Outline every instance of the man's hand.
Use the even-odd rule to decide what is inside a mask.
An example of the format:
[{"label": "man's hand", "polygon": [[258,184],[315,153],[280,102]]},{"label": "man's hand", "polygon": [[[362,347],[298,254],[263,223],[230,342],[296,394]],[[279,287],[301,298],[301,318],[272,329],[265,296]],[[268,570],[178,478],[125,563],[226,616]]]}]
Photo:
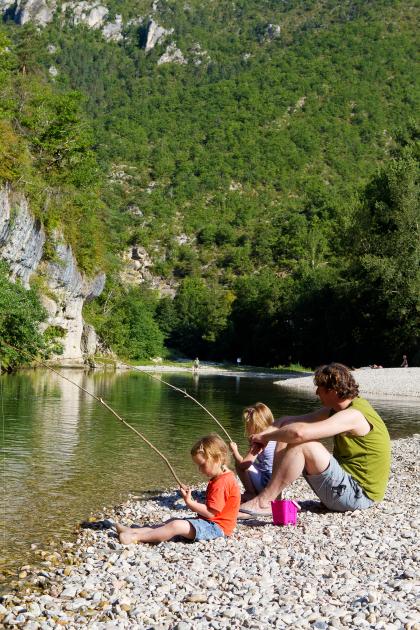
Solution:
[{"label": "man's hand", "polygon": [[251,448],[253,449],[257,449],[257,454],[266,447],[270,439],[270,436],[265,435],[264,431],[263,433],[259,433],[251,435]]}]

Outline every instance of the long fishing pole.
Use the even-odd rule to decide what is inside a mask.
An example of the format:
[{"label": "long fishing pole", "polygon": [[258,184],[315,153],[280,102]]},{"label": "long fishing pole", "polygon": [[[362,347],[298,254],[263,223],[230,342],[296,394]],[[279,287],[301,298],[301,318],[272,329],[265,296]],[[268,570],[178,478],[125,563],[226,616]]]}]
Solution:
[{"label": "long fishing pole", "polygon": [[135,366],[132,366],[128,364],[122,363],[120,364],[126,367],[135,370],[150,377],[151,378],[163,383],[169,387],[179,392],[184,395],[184,397],[191,399],[194,402],[201,408],[213,419],[228,438],[229,442],[233,441],[231,437],[227,431],[215,416],[203,405],[196,399],[192,396],[184,389],[177,387],[161,378],[161,377],[146,370],[141,369]]},{"label": "long fishing pole", "polygon": [[43,361],[36,358],[30,353],[16,347],[0,338],[0,342],[18,353],[20,353],[28,357],[33,361],[41,365],[72,384],[99,402],[121,422],[135,433],[151,448],[162,458],[180,487],[184,487],[172,466],[164,454],[156,447],[141,433],[120,416],[101,398],[97,396],[59,372]]}]

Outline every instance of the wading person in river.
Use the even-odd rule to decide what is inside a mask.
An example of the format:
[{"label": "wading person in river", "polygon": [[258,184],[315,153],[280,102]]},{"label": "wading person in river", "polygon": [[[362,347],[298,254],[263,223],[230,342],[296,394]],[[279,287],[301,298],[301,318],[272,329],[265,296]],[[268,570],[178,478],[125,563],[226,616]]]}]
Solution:
[{"label": "wading person in river", "polygon": [[[259,495],[241,506],[241,512],[254,515],[271,515],[271,502],[289,485],[302,474],[324,506],[331,510],[344,512],[368,508],[383,498],[390,473],[390,439],[385,424],[366,399],[358,397],[358,386],[348,368],[338,362],[319,367],[315,372],[314,381],[317,387],[316,392],[323,405],[320,409],[306,415],[283,417],[276,421],[272,427],[252,436],[252,442],[258,446],[264,446],[271,440],[277,441],[277,445],[271,481]],[[334,449],[332,455],[318,440],[334,437]]]},{"label": "wading person in river", "polygon": [[199,516],[194,518],[172,519],[164,523],[148,527],[132,528],[116,524],[120,542],[124,544],[137,543],[157,543],[170,540],[177,535],[189,540],[208,540],[231,535],[236,525],[240,502],[240,490],[234,474],[227,466],[229,459],[229,451],[225,442],[216,434],[211,434],[200,439],[191,449],[191,455],[200,472],[210,480],[207,487],[205,505],[192,499],[190,488],[181,488],[181,494],[188,508]]}]

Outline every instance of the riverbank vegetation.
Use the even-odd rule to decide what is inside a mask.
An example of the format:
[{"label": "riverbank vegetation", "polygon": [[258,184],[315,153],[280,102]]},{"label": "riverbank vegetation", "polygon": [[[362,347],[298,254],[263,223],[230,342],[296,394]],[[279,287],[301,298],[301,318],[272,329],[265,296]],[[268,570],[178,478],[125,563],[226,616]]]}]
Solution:
[{"label": "riverbank vegetation", "polygon": [[[52,340],[51,335],[41,335],[40,326],[46,319],[46,314],[34,290],[26,290],[19,282],[15,283],[9,280],[9,270],[4,262],[0,262],[0,339],[15,347],[23,349],[31,355],[48,354],[48,339]],[[23,364],[28,362],[27,357],[23,356],[8,345],[0,343],[0,372],[4,370],[11,371]],[[54,349],[59,351],[59,345]]]},{"label": "riverbank vegetation", "polygon": [[[167,29],[189,63],[157,64],[170,40],[158,43],[149,53],[144,48],[147,20],[126,26],[121,42],[105,41],[100,31],[63,23],[57,18],[43,30],[7,23],[1,27],[2,122],[0,179],[26,191],[37,214],[51,234],[57,226],[63,230],[85,273],[105,268],[109,277],[104,295],[86,307],[85,317],[94,324],[106,343],[124,357],[137,360],[171,351],[202,358],[241,360],[250,364],[271,366],[296,362],[311,366],[336,358],[352,365],[372,364],[398,365],[404,352],[413,364],[420,364],[419,328],[420,324],[420,215],[418,199],[418,128],[413,121],[419,98],[415,63],[415,7],[405,0],[356,1],[270,2],[209,3],[193,0],[186,8],[173,2],[160,5],[153,18]],[[150,277],[172,288],[171,298],[153,292],[147,283],[128,285],[121,281],[122,253],[136,245],[144,248],[151,260]],[[128,0],[117,5],[125,20],[151,13],[151,2]],[[116,3],[107,3],[112,12],[117,10]]]}]

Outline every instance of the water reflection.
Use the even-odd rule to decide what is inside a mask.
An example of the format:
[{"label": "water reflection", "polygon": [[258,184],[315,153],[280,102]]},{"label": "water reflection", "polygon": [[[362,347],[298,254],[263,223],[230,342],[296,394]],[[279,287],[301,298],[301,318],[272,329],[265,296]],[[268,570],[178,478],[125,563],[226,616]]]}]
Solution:
[{"label": "water reflection", "polygon": [[[2,400],[2,466],[4,486],[4,529],[2,537],[6,548],[3,552],[8,566],[19,566],[29,560],[30,543],[43,543],[52,535],[63,537],[69,536],[77,522],[106,505],[114,505],[131,492],[136,494],[175,485],[174,480],[161,459],[96,401],[70,383],[50,372],[38,370],[0,377]],[[97,396],[102,398],[166,454],[183,481],[190,483],[201,481],[189,457],[190,445],[201,435],[218,429],[213,420],[191,401],[161,383],[137,372],[86,373],[67,369],[63,374]],[[273,384],[274,379],[214,376],[181,373],[165,375],[165,380],[191,393],[222,422],[235,441],[245,450],[241,412],[244,407],[257,401],[263,401],[272,408],[275,416],[305,413],[313,408],[318,399],[311,393],[289,391]],[[387,423],[392,437],[404,436],[420,431],[420,413],[418,400],[373,400],[374,405]]]}]

